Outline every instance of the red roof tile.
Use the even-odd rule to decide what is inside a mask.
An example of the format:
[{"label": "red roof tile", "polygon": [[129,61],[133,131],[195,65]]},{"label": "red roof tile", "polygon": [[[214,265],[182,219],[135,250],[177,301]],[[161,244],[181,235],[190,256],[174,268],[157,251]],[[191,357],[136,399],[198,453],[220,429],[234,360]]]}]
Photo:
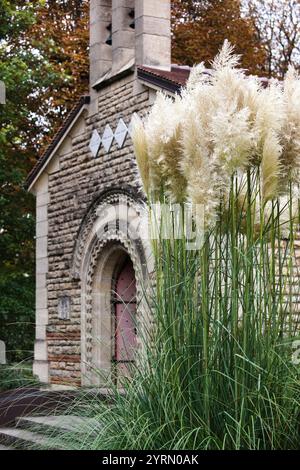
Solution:
[{"label": "red roof tile", "polygon": [[171,67],[171,71],[168,71],[150,67],[143,66],[139,66],[138,69],[140,71],[144,71],[151,75],[161,78],[180,86],[180,87],[185,86],[190,74],[191,69],[188,67],[181,67],[175,65]]}]

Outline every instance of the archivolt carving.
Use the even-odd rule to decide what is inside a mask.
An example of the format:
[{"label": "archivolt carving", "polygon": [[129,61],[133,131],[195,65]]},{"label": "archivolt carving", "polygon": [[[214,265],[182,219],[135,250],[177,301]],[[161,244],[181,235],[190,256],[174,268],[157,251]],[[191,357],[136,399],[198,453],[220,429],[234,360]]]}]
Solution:
[{"label": "archivolt carving", "polygon": [[117,190],[109,193],[94,203],[85,219],[80,231],[73,260],[73,274],[79,279],[81,279],[82,295],[82,350],[83,374],[89,370],[89,366],[93,363],[93,349],[92,345],[93,333],[92,329],[93,321],[93,284],[94,276],[97,264],[106,251],[109,245],[115,244],[123,247],[131,258],[137,279],[137,303],[139,304],[143,294],[143,287],[142,279],[145,279],[147,275],[147,247],[145,247],[142,240],[132,236],[130,230],[124,230],[124,226],[120,223],[120,220],[113,220],[111,225],[103,221],[104,208],[108,205],[128,208],[131,212],[139,217],[143,209],[143,203],[135,198],[127,192]]},{"label": "archivolt carving", "polygon": [[97,215],[99,207],[108,204],[112,204],[125,203],[135,208],[139,214],[144,201],[144,197],[140,192],[128,187],[121,189],[111,189],[106,191],[99,195],[90,208],[81,225],[77,238],[77,240],[73,254],[72,275],[73,279],[80,280],[81,276],[81,266],[84,250],[89,233],[90,234],[98,215]]},{"label": "archivolt carving", "polygon": [[93,292],[92,287],[94,274],[99,258],[107,245],[114,242],[123,246],[132,260],[134,269],[137,277],[137,305],[142,297],[142,285],[140,277],[142,277],[141,255],[143,256],[142,252],[137,251],[137,247],[132,244],[125,235],[118,231],[117,233],[111,232],[106,232],[104,240],[99,240],[94,246],[91,254],[88,272],[87,271],[86,286],[86,296],[85,300],[86,304],[85,327],[85,339],[86,343],[85,348],[86,352],[85,357],[87,364],[91,364],[93,360],[92,355],[92,329],[93,311],[92,298]]}]

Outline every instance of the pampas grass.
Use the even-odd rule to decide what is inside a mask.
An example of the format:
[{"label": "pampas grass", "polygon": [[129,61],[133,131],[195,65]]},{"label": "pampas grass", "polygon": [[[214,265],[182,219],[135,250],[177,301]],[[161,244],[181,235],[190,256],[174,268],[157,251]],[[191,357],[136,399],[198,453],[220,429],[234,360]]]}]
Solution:
[{"label": "pampas grass", "polygon": [[[297,151],[300,126],[299,101],[292,103],[299,91],[299,78],[291,71],[284,86],[273,83],[267,88],[238,68],[239,59],[227,41],[208,74],[203,65],[195,67],[182,97],[171,99],[160,94],[143,127],[138,127],[133,136],[138,162],[150,203],[161,202],[165,204],[162,215],[157,222],[153,213],[150,218],[158,227],[159,238],[153,242],[154,268],[152,290],[145,291],[145,301],[151,311],[155,327],[149,332],[140,331],[143,354],[133,372],[132,381],[124,380],[125,395],[113,389],[110,407],[99,403],[81,403],[77,409],[79,413],[96,419],[95,433],[92,428],[83,441],[75,436],[58,436],[59,443],[65,441],[67,448],[93,449],[190,450],[237,450],[298,449],[300,441],[299,415],[300,403],[300,369],[293,361],[293,342],[299,335],[299,320],[296,315],[299,304],[299,274],[295,256],[294,235],[299,226],[294,210],[300,207],[294,202],[297,167]],[[203,244],[190,251],[189,242],[184,236],[178,238],[178,217],[174,210],[173,201],[179,202],[180,220],[185,220],[185,207],[193,205],[197,232],[204,226]],[[199,206],[204,209],[204,223],[199,210]]]},{"label": "pampas grass", "polygon": [[[247,76],[244,70],[238,68],[240,58],[233,54],[233,47],[226,41],[223,48],[212,63],[212,67],[208,72],[202,63],[193,69],[186,87],[182,93],[182,97],[169,98],[160,93],[145,122],[146,147],[148,152],[150,181],[146,189],[148,194],[155,194],[157,199],[162,192],[173,202],[190,202],[194,205],[201,204],[205,211],[205,224],[207,228],[211,227],[219,216],[219,209],[229,198],[230,180],[235,173],[245,173],[254,166],[258,167],[263,191],[264,201],[274,200],[279,196],[289,191],[288,180],[292,177],[294,183],[297,182],[300,159],[300,113],[299,109],[300,91],[300,80],[298,75],[293,69],[289,70],[283,84],[271,80],[267,87],[256,78]],[[141,174],[145,174],[144,165],[140,165]]]},{"label": "pampas grass", "polygon": [[299,107],[300,93],[300,79],[298,74],[293,67],[289,67],[289,69],[284,80],[283,94],[285,107],[285,119],[282,138],[283,140],[283,161],[286,175],[290,176],[295,181],[297,181],[299,177],[300,161],[300,111]]},{"label": "pampas grass", "polygon": [[144,189],[147,195],[149,192],[149,173],[150,169],[148,149],[147,140],[145,130],[142,121],[138,117],[134,116],[133,122],[132,133],[132,138],[134,146],[134,150],[138,166]]},{"label": "pampas grass", "polygon": [[275,135],[270,132],[266,137],[263,148],[261,167],[262,192],[264,201],[274,200],[279,194],[279,181],[281,170],[281,163],[280,159],[282,150],[282,148],[278,140]]},{"label": "pampas grass", "polygon": [[[94,400],[80,400],[69,412],[94,418],[84,435],[69,432],[54,437],[61,448],[87,450],[286,450],[299,448],[300,375],[298,366],[292,362],[293,342],[299,332],[299,324],[293,316],[293,309],[300,300],[298,287],[291,284],[296,268],[289,262],[293,257],[293,237],[281,242],[281,208],[271,200],[266,205],[271,209],[270,216],[266,221],[264,212],[256,209],[256,201],[262,199],[260,180],[255,167],[241,181],[236,174],[230,182],[230,196],[227,211],[207,232],[201,249],[189,252],[185,238],[177,239],[173,232],[170,240],[160,237],[153,245],[155,268],[153,288],[145,294],[155,325],[151,332],[139,331],[143,352],[136,367],[132,369],[133,381],[124,380],[124,394],[112,388],[110,405]],[[174,211],[171,204],[160,219],[160,234],[164,233],[164,226],[176,228]],[[239,227],[243,222],[243,236]]]},{"label": "pampas grass", "polygon": [[[145,146],[148,150],[149,156],[149,171],[150,193],[158,195],[163,191],[169,194],[170,199],[181,203],[185,198],[186,182],[185,178],[180,171],[181,149],[181,138],[182,130],[181,123],[183,119],[183,111],[181,98],[177,97],[173,100],[159,92],[156,102],[152,108],[146,121],[144,130],[146,138]],[[133,133],[133,141],[135,146],[135,133]],[[141,128],[139,132],[141,135]],[[142,172],[143,168],[139,170]]]}]

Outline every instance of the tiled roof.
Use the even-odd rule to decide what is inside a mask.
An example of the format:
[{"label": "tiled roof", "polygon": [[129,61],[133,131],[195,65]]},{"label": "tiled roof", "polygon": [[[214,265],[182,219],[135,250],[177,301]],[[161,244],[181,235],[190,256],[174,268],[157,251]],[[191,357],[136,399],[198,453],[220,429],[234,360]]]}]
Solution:
[{"label": "tiled roof", "polygon": [[190,67],[181,67],[175,65],[171,67],[171,71],[168,71],[154,68],[150,67],[141,66],[140,65],[139,70],[143,70],[154,76],[158,76],[164,79],[177,84],[178,85],[184,86],[190,74]]},{"label": "tiled roof", "polygon": [[[191,69],[190,67],[177,65],[172,65],[171,70],[172,71],[168,71],[156,68],[144,66],[138,66],[138,77],[143,81],[156,86],[170,92],[175,93],[180,93],[180,90],[185,86],[190,75]],[[269,79],[264,77],[260,77],[259,79],[264,87],[267,87],[269,83]],[[206,69],[204,73],[210,74],[210,70]]]},{"label": "tiled roof", "polygon": [[160,88],[164,89],[173,93],[179,92],[181,88],[185,85],[189,77],[191,69],[188,67],[184,67],[173,65],[170,71],[144,66],[138,66],[138,78],[144,81],[152,84]]}]

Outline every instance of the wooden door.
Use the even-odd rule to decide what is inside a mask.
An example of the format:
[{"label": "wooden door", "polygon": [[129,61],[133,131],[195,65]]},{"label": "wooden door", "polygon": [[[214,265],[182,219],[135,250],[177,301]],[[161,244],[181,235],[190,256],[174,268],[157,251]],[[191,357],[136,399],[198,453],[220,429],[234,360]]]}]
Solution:
[{"label": "wooden door", "polygon": [[134,358],[136,347],[136,282],[135,275],[132,263],[128,256],[116,280],[115,297],[115,356],[114,360],[117,366],[117,377],[130,375],[130,364],[134,363]]}]

